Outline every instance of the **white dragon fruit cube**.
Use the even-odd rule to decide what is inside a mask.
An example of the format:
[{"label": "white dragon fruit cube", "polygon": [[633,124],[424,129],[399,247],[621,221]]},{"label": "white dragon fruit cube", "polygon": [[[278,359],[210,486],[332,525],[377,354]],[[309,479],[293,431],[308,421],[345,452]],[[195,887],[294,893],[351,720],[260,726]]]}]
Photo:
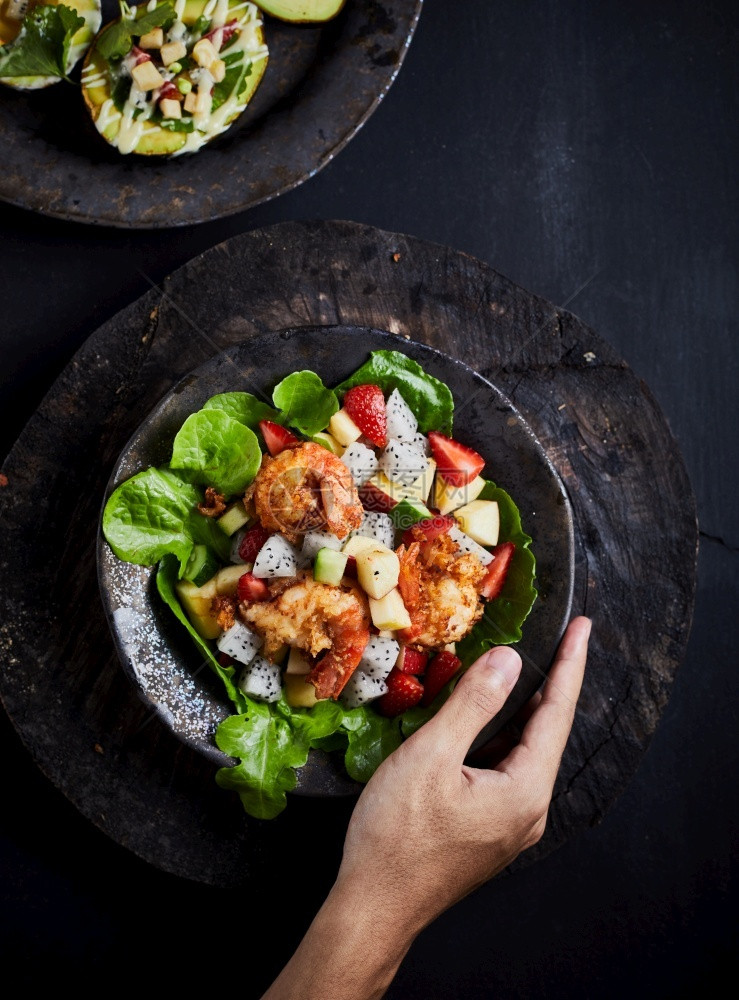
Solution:
[{"label": "white dragon fruit cube", "polygon": [[217,639],[217,647],[219,651],[244,664],[249,664],[253,659],[262,645],[262,639],[244,624],[238,621]]},{"label": "white dragon fruit cube", "polygon": [[394,546],[395,530],[393,522],[389,515],[381,512],[365,512],[362,523],[358,529],[352,533],[363,537],[372,538],[391,550]]},{"label": "white dragon fruit cube", "polygon": [[431,448],[429,440],[424,434],[419,431],[416,433],[411,442],[420,453],[424,454],[427,458],[431,456]]},{"label": "white dragon fruit cube", "polygon": [[349,708],[356,708],[379,697],[387,692],[388,688],[384,680],[372,678],[360,670],[355,670],[342,692],[341,699]]},{"label": "white dragon fruit cube", "polygon": [[388,438],[412,442],[418,430],[418,424],[417,419],[399,391],[395,389],[390,395],[386,403],[387,431]]},{"label": "white dragon fruit cube", "polygon": [[281,674],[280,667],[261,656],[257,656],[243,671],[237,684],[243,693],[257,700],[268,702],[275,702],[279,700],[281,693]]},{"label": "white dragon fruit cube", "polygon": [[397,483],[408,486],[412,484],[421,476],[428,464],[427,456],[419,451],[413,443],[396,439],[390,439],[379,459],[379,467],[391,481]]},{"label": "white dragon fruit cube", "polygon": [[396,663],[400,649],[400,645],[396,640],[378,636],[372,636],[366,646],[359,664],[358,669],[372,679],[384,681]]},{"label": "white dragon fruit cube", "polygon": [[455,542],[462,552],[474,554],[484,566],[492,562],[494,557],[492,553],[475,541],[458,527],[454,526],[448,532],[450,538]]},{"label": "white dragon fruit cube", "polygon": [[360,442],[354,442],[348,446],[341,457],[341,461],[346,465],[358,487],[364,485],[378,470],[379,464],[377,456],[373,450]]},{"label": "white dragon fruit cube", "polygon": [[284,537],[278,534],[273,534],[268,539],[258,553],[252,571],[254,576],[260,578],[290,577],[295,575],[302,560],[299,553]]},{"label": "white dragon fruit cube", "polygon": [[343,543],[338,537],[331,532],[312,530],[305,534],[301,551],[301,556],[303,560],[312,561],[321,548],[328,548],[336,550],[340,550]]}]

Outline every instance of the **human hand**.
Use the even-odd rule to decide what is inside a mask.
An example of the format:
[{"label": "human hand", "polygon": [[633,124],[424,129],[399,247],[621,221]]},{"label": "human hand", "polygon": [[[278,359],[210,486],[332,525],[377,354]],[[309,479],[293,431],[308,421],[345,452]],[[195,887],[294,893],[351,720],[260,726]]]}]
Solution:
[{"label": "human hand", "polygon": [[555,778],[571,727],[584,671],[591,621],[577,617],[568,628],[541,694],[535,699],[517,745],[500,760],[500,740],[493,769],[476,768],[464,763],[471,745],[482,728],[500,710],[519,676],[522,661],[514,650],[501,646],[487,653],[469,668],[440,712],[386,759],[363,791],[350,822],[338,879],[293,959],[266,995],[271,1000],[350,1000],[380,998],[417,933],[444,910],[507,866],[518,854],[538,841],[543,833]]}]

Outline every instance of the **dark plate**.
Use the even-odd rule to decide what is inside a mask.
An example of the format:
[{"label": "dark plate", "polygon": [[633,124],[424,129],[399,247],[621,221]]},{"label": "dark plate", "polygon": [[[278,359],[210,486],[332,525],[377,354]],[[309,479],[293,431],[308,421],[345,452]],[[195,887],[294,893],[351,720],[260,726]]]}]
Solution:
[{"label": "dark plate", "polygon": [[[574,574],[574,541],[572,515],[564,488],[538,440],[507,397],[466,365],[433,349],[377,330],[335,326],[298,328],[269,334],[221,352],[181,380],[148,416],[126,446],[113,471],[106,496],[120,483],[145,467],[168,463],[174,436],[186,418],[215,393],[237,390],[268,393],[276,382],[292,371],[308,368],[318,371],[327,385],[338,384],[364,361],[371,349],[398,348],[451,387],[455,400],[457,434],[486,457],[490,475],[514,497],[536,553],[539,597],[524,627],[524,638],[519,648],[524,660],[523,672],[507,704],[476,742],[492,736],[539,687],[570,615]],[[220,766],[232,760],[216,748],[212,735],[219,722],[231,713],[231,706],[220,687],[220,681],[204,666],[187,633],[158,599],[153,570],[119,561],[99,534],[98,567],[102,597],[120,659],[140,694],[177,737]],[[305,794],[341,794],[357,790],[337,759],[314,750],[299,776],[297,790]],[[363,353],[357,352],[358,337]]]},{"label": "dark plate", "polygon": [[[246,111],[225,134],[195,155],[166,160],[157,157],[121,156],[98,135],[83,104],[78,86],[61,83],[45,90],[24,93],[0,85],[0,131],[3,143],[0,199],[52,216],[83,222],[123,227],[159,228],[204,222],[239,212],[295,187],[323,168],[365,123],[395,79],[413,35],[423,0],[349,0],[337,18],[320,26],[291,25],[266,17],[265,31],[270,57],[265,77]],[[103,24],[117,16],[118,7],[114,0],[103,0]]]}]

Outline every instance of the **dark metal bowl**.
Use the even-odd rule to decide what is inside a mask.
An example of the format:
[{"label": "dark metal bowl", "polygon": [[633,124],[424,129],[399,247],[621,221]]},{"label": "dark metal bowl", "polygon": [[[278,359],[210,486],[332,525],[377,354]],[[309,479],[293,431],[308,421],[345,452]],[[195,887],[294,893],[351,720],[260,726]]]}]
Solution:
[{"label": "dark metal bowl", "polygon": [[[114,469],[106,495],[135,472],[169,462],[173,438],[188,415],[199,409],[212,394],[240,390],[269,394],[275,383],[291,372],[307,368],[317,371],[328,386],[338,384],[365,361],[370,350],[397,349],[419,362],[425,370],[448,384],[455,398],[455,433],[487,459],[490,476],[511,494],[519,508],[525,530],[533,537],[539,596],[525,625],[519,649],[524,661],[521,676],[505,707],[481,734],[476,746],[497,732],[540,686],[570,615],[574,574],[574,538],[572,514],[562,483],[533,432],[506,396],[466,365],[431,348],[374,329],[334,326],[297,328],[265,335],[219,353],[181,380],[146,418],[124,449]],[[232,761],[215,746],[212,736],[219,722],[231,713],[231,705],[180,624],[157,597],[153,569],[122,562],[112,552],[100,532],[98,543],[98,570],[102,597],[120,660],[139,693],[177,737],[220,766]],[[312,750],[308,763],[299,773],[297,792],[328,796],[355,792],[358,786],[345,775],[340,759]]]}]

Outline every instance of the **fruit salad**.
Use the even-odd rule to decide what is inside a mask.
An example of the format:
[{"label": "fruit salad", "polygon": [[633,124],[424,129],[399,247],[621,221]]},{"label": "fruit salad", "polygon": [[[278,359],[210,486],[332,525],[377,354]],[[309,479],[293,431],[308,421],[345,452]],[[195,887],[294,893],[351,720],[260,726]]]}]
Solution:
[{"label": "fruit salad", "polygon": [[[209,399],[200,411],[188,417],[175,438],[169,468],[145,470],[115,489],[106,506],[102,530],[117,556],[143,565],[158,562],[158,590],[221,676],[237,711],[215,733],[218,746],[240,759],[240,765],[219,771],[219,783],[238,790],[248,811],[261,816],[277,814],[310,748],[344,752],[348,774],[365,781],[385,756],[438,709],[464,667],[491,645],[515,641],[534,600],[534,559],[512,498],[483,475],[488,459],[451,432],[453,400],[449,389],[400,352],[380,351],[335,390],[325,387],[318,373],[293,372],[275,387],[270,405],[245,392],[225,392]],[[250,754],[272,757],[270,766],[256,774]]]}]

